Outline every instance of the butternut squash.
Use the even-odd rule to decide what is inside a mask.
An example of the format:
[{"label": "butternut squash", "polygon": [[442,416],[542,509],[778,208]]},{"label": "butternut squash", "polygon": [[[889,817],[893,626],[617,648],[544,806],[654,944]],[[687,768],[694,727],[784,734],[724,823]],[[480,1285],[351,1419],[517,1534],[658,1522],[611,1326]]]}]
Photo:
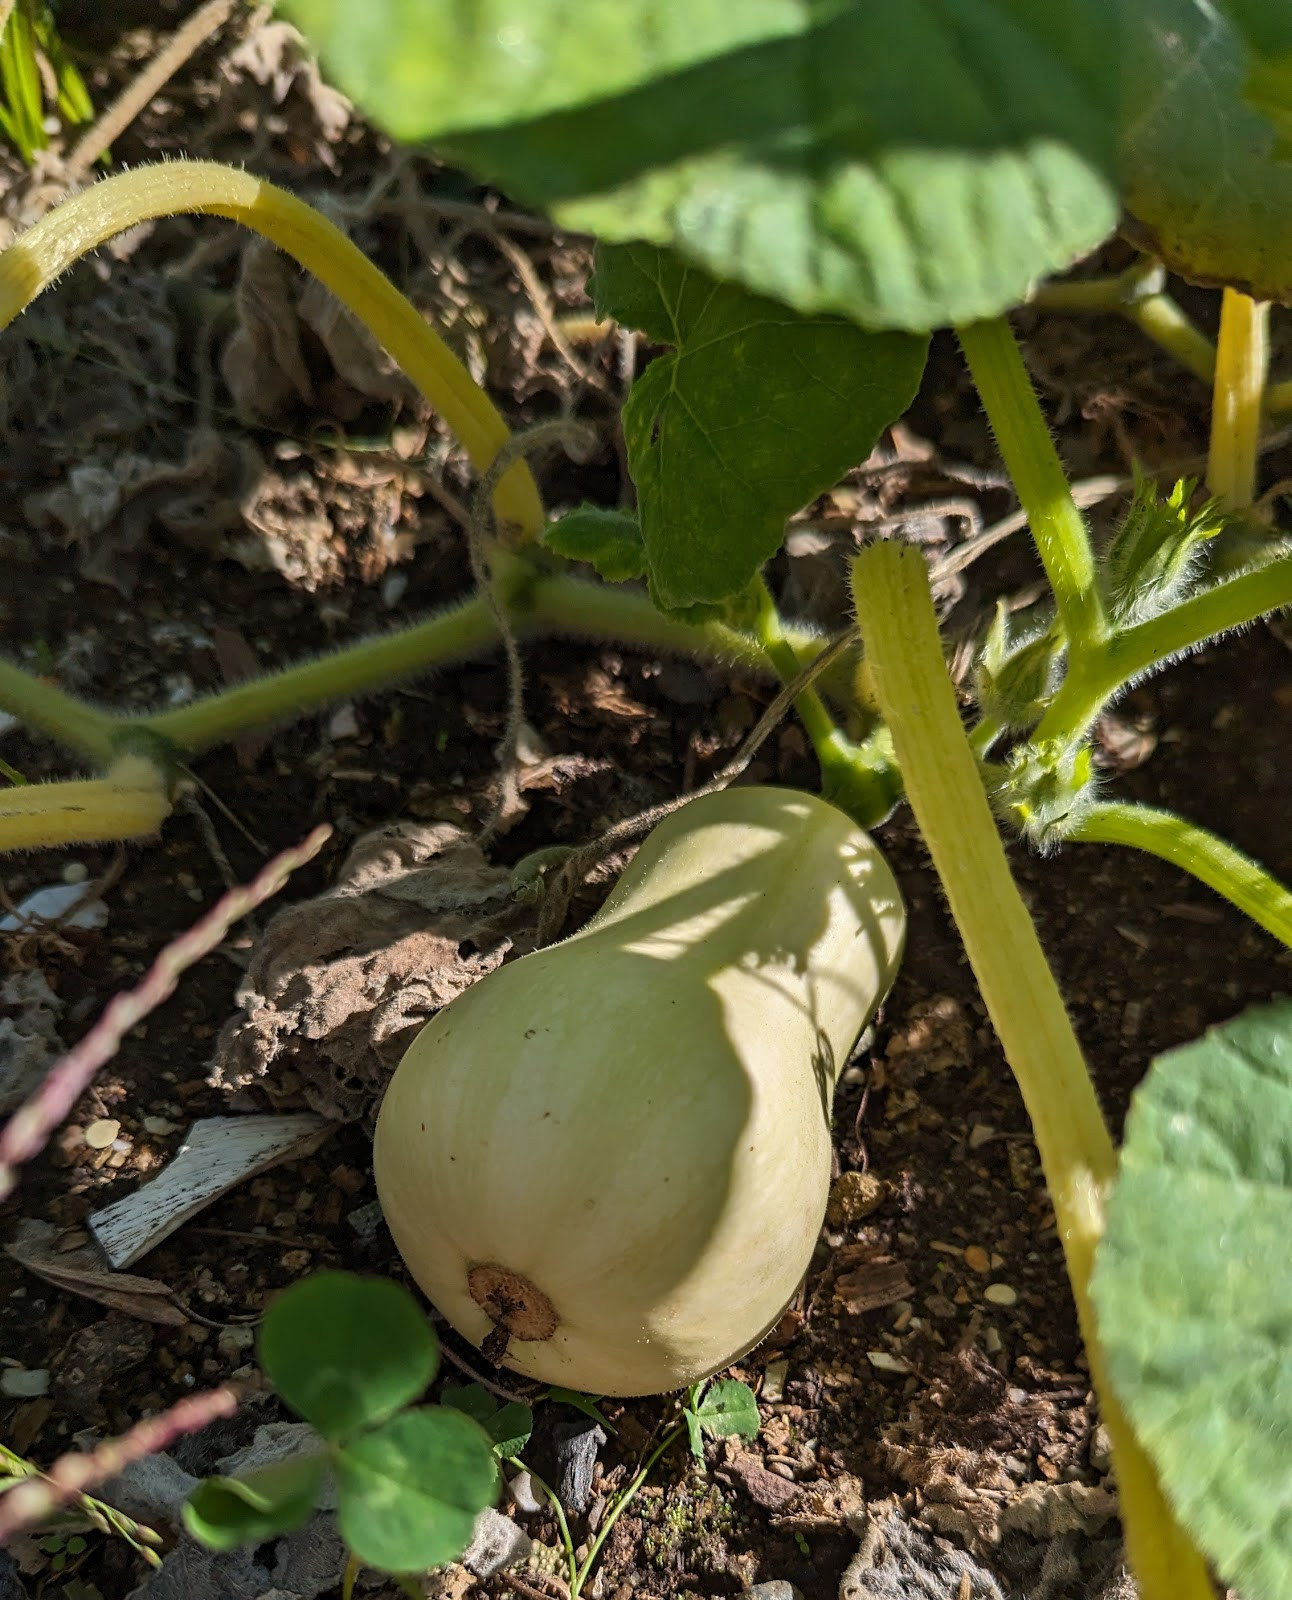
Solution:
[{"label": "butternut squash", "polygon": [[376,1123],[375,1166],[379,1197],[396,1243],[419,1286],[462,1335],[517,1371],[544,1381],[612,1396],[670,1391],[730,1365],[774,1327],[807,1269],[823,1218],[831,1171],[830,1105],[838,1073],[894,977],[906,923],[899,890],[877,846],[841,812],[809,793],[748,786],[696,799],[651,832],[598,915],[575,936],[497,969],[439,1013],[416,1038],[393,1077]]}]

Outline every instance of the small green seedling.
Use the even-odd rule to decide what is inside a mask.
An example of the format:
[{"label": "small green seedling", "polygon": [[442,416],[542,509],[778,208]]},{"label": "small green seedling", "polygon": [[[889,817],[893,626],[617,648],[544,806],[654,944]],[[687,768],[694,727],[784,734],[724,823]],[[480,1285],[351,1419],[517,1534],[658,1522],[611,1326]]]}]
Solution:
[{"label": "small green seedling", "polygon": [[689,1390],[683,1416],[691,1452],[698,1461],[704,1462],[703,1440],[706,1435],[713,1438],[733,1436],[752,1440],[759,1430],[760,1418],[756,1399],[748,1385],[739,1380],[721,1379],[704,1385],[696,1385]]},{"label": "small green seedling", "polygon": [[393,1574],[417,1573],[454,1559],[468,1546],[477,1514],[497,1497],[499,1476],[492,1438],[478,1422],[458,1408],[417,1405],[438,1364],[438,1343],[411,1293],[391,1281],[326,1271],[300,1282],[277,1299],[266,1314],[259,1340],[260,1366],[285,1403],[320,1434],[320,1448],[239,1478],[208,1478],[190,1495],[183,1518],[191,1534],[218,1551],[268,1539],[301,1526],[316,1508],[327,1475],[335,1482],[338,1527],[356,1562]]},{"label": "small green seedling", "polygon": [[[443,1389],[442,1403],[459,1408],[481,1425],[494,1441],[496,1455],[524,1470],[546,1497],[555,1516],[567,1564],[570,1600],[577,1600],[592,1574],[610,1531],[646,1481],[652,1468],[685,1432],[694,1456],[703,1464],[703,1437],[739,1436],[753,1439],[760,1425],[757,1402],[750,1388],[741,1381],[729,1379],[691,1385],[681,1404],[681,1412],[632,1478],[609,1500],[595,1536],[581,1559],[559,1496],[520,1457],[529,1436],[532,1414],[527,1406],[513,1400],[501,1406],[480,1383]],[[553,1386],[540,1397],[571,1406],[614,1432],[592,1398],[577,1392]]]}]

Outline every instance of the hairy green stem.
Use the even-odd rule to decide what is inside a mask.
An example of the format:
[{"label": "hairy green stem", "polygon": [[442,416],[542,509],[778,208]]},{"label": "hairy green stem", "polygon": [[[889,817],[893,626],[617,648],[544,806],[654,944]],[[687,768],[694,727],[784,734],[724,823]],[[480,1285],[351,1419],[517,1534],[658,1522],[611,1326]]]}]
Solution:
[{"label": "hairy green stem", "polygon": [[1102,1233],[1104,1196],[1114,1176],[1117,1158],[1064,1004],[1010,870],[947,675],[925,565],[919,552],[887,541],[865,549],[854,561],[854,591],[871,680],[894,741],[911,805],[942,882],[981,993],[1029,1113],[1055,1213],[1095,1387],[1113,1446],[1128,1547],[1143,1600],[1211,1600],[1206,1564],[1176,1523],[1163,1497],[1152,1465],[1137,1442],[1109,1387],[1088,1288],[1095,1248]]},{"label": "hairy green stem", "polygon": [[1288,947],[1292,947],[1292,892],[1258,863],[1212,833],[1169,812],[1144,805],[1109,802],[1094,805],[1068,837],[1076,841],[1127,846],[1156,856],[1208,886]]},{"label": "hairy green stem", "polygon": [[0,657],[0,706],[28,726],[48,734],[70,749],[77,750],[99,764],[104,764],[111,756],[118,719],[114,715],[83,702]]},{"label": "hairy green stem", "polygon": [[[760,641],[721,621],[692,623],[670,618],[657,611],[644,592],[618,585],[603,585],[562,573],[536,579],[528,597],[529,614],[516,616],[521,632],[541,633],[552,632],[603,639],[736,666],[764,675],[773,671]],[[810,663],[830,641],[829,637],[802,625],[784,624],[784,635],[798,662],[795,672]]]},{"label": "hairy green stem", "polygon": [[1029,521],[1031,532],[1046,572],[1066,638],[1074,651],[1097,643],[1108,635],[1108,626],[1097,583],[1093,549],[1011,329],[1004,317],[961,326],[956,331],[1003,459]]},{"label": "hairy green stem", "polygon": [[[783,622],[765,582],[760,576],[756,581],[759,603],[757,632],[764,651],[784,683],[792,682],[801,669],[797,654],[785,632]],[[795,708],[818,754],[829,748],[833,738],[839,731],[815,688],[811,687],[795,698]]]},{"label": "hairy green stem", "polygon": [[1213,391],[1212,417],[1207,472],[1208,486],[1229,510],[1244,510],[1254,501],[1261,424],[1268,363],[1268,303],[1257,301],[1228,285],[1223,292]]},{"label": "hairy green stem", "polygon": [[407,630],[363,641],[335,653],[238,684],[215,696],[139,719],[137,724],[191,753],[231,738],[250,728],[285,721],[341,698],[378,689],[394,681],[477,653],[497,640],[496,629],[483,597],[478,595]]},{"label": "hairy green stem", "polygon": [[[873,828],[890,813],[900,794],[900,775],[896,772],[882,727],[864,743],[855,744],[835,722],[815,685],[795,697],[795,709],[812,744],[821,770],[823,795],[865,829]],[[759,602],[757,629],[765,654],[785,684],[790,684],[803,668],[792,641],[762,576],[755,581]]]},{"label": "hairy green stem", "polygon": [[1292,604],[1292,557],[1284,557],[1206,590],[1178,606],[1121,633],[1103,645],[1072,660],[1069,673],[1034,734],[1034,740],[1076,738],[1086,731],[1109,700],[1121,689],[1176,656],[1196,648],[1215,637]]},{"label": "hairy green stem", "polygon": [[[391,682],[481,652],[497,642],[497,627],[482,597],[475,596],[408,629],[355,644],[328,655],[249,680],[194,703],[145,716],[129,716],[93,708],[0,658],[0,704],[24,722],[103,762],[140,728],[190,754],[258,726],[284,721],[340,698],[376,690]],[[670,619],[657,612],[644,593],[564,575],[536,576],[531,572],[521,581],[509,566],[506,580],[517,630],[526,637],[553,632],[623,642],[732,665],[763,674],[772,671],[760,642],[720,622],[693,624]],[[786,627],[785,638],[800,666],[813,661],[829,640],[809,628]],[[521,558],[508,555],[507,560],[518,568]]]}]

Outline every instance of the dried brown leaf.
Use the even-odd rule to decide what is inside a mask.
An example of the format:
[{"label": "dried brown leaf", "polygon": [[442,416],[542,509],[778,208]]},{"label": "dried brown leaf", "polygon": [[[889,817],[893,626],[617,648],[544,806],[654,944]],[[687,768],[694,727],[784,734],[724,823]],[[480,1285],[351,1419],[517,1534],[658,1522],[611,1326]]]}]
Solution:
[{"label": "dried brown leaf", "polygon": [[421,824],[403,821],[357,840],[333,888],[315,899],[285,909],[272,920],[253,955],[238,997],[240,1012],[226,1025],[217,1044],[211,1082],[232,1091],[258,1084],[276,1101],[302,1100],[313,1109],[338,1121],[368,1117],[415,1030],[469,985],[499,965],[512,946],[532,937],[529,911],[512,900],[509,870],[490,864],[464,831],[451,823]]},{"label": "dried brown leaf", "polygon": [[88,1298],[132,1317],[166,1326],[183,1326],[189,1320],[174,1298],[172,1289],[157,1280],[126,1273],[115,1273],[105,1268],[96,1247],[88,1242],[71,1251],[60,1251],[61,1232],[53,1224],[35,1219],[24,1219],[15,1237],[6,1247],[7,1253],[26,1269],[59,1289]]}]

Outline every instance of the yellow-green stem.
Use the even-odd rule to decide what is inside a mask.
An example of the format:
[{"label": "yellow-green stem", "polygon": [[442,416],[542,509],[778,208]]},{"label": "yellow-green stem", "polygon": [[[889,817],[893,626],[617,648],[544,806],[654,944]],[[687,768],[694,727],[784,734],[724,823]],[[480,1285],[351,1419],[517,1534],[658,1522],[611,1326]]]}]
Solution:
[{"label": "yellow-green stem", "polygon": [[1067,677],[1032,736],[1034,741],[1075,739],[1085,733],[1106,703],[1126,686],[1176,656],[1259,617],[1292,605],[1292,557],[1284,557],[1207,589],[1159,615],[1115,635],[1111,640],[1072,659]]},{"label": "yellow-green stem", "polygon": [[863,636],[869,678],[893,738],[910,802],[941,880],[987,1008],[1028,1110],[1054,1208],[1093,1378],[1113,1446],[1128,1547],[1143,1600],[1212,1600],[1205,1562],[1174,1521],[1151,1464],[1134,1437],[1108,1385],[1088,1288],[1095,1248],[1102,1233],[1104,1195],[1115,1174],[1115,1152],[1064,1005],[1010,871],[947,675],[925,565],[919,552],[887,541],[864,550],[854,563],[854,595]]},{"label": "yellow-green stem", "polygon": [[[263,235],[321,280],[368,328],[447,421],[479,471],[485,471],[510,435],[504,420],[455,355],[402,294],[332,223],[299,199],[263,180],[220,163],[180,160],[120,173],[62,202],[0,253],[0,329],[14,319],[45,287],[84,254],[142,220],[188,212],[222,215]],[[535,538],[546,518],[528,466],[519,460],[501,480],[494,500],[500,522],[515,528],[522,539]]]},{"label": "yellow-green stem", "polygon": [[1292,892],[1252,859],[1222,839],[1172,813],[1144,805],[1108,802],[1094,805],[1067,838],[1083,842],[1114,844],[1138,849],[1154,855],[1203,882],[1288,947],[1292,947]]},{"label": "yellow-green stem", "polygon": [[1285,417],[1292,412],[1292,380],[1284,380],[1268,386],[1266,392],[1266,412],[1272,418]]},{"label": "yellow-green stem", "polygon": [[1250,508],[1255,498],[1257,460],[1268,364],[1268,305],[1228,286],[1223,292],[1213,391],[1212,419],[1207,472],[1208,487],[1231,511]]},{"label": "yellow-green stem", "polygon": [[113,714],[83,702],[0,657],[0,706],[31,728],[37,728],[57,739],[70,749],[77,750],[97,764],[106,763],[113,750],[117,721]]},{"label": "yellow-green stem", "polygon": [[1211,385],[1217,356],[1213,345],[1165,291],[1165,271],[1161,264],[1146,258],[1114,277],[1045,284],[1034,293],[1028,303],[1031,308],[1065,314],[1110,313],[1123,315],[1203,382]]},{"label": "yellow-green stem", "polygon": [[1024,510],[1051,588],[1065,636],[1074,651],[1106,638],[1108,626],[1097,584],[1093,548],[1009,324],[1003,317],[959,327],[957,334],[1005,464]]},{"label": "yellow-green stem", "polygon": [[47,784],[35,784],[0,790],[0,852],[84,843],[122,840],[156,833],[172,809],[164,778],[157,767],[143,757],[131,755],[119,758],[102,778]]},{"label": "yellow-green stem", "polygon": [[361,641],[338,652],[234,685],[215,696],[131,721],[137,726],[190,754],[228,739],[249,728],[287,721],[341,698],[373,691],[393,682],[471,656],[497,641],[496,627],[485,598],[478,594],[401,632]]}]

